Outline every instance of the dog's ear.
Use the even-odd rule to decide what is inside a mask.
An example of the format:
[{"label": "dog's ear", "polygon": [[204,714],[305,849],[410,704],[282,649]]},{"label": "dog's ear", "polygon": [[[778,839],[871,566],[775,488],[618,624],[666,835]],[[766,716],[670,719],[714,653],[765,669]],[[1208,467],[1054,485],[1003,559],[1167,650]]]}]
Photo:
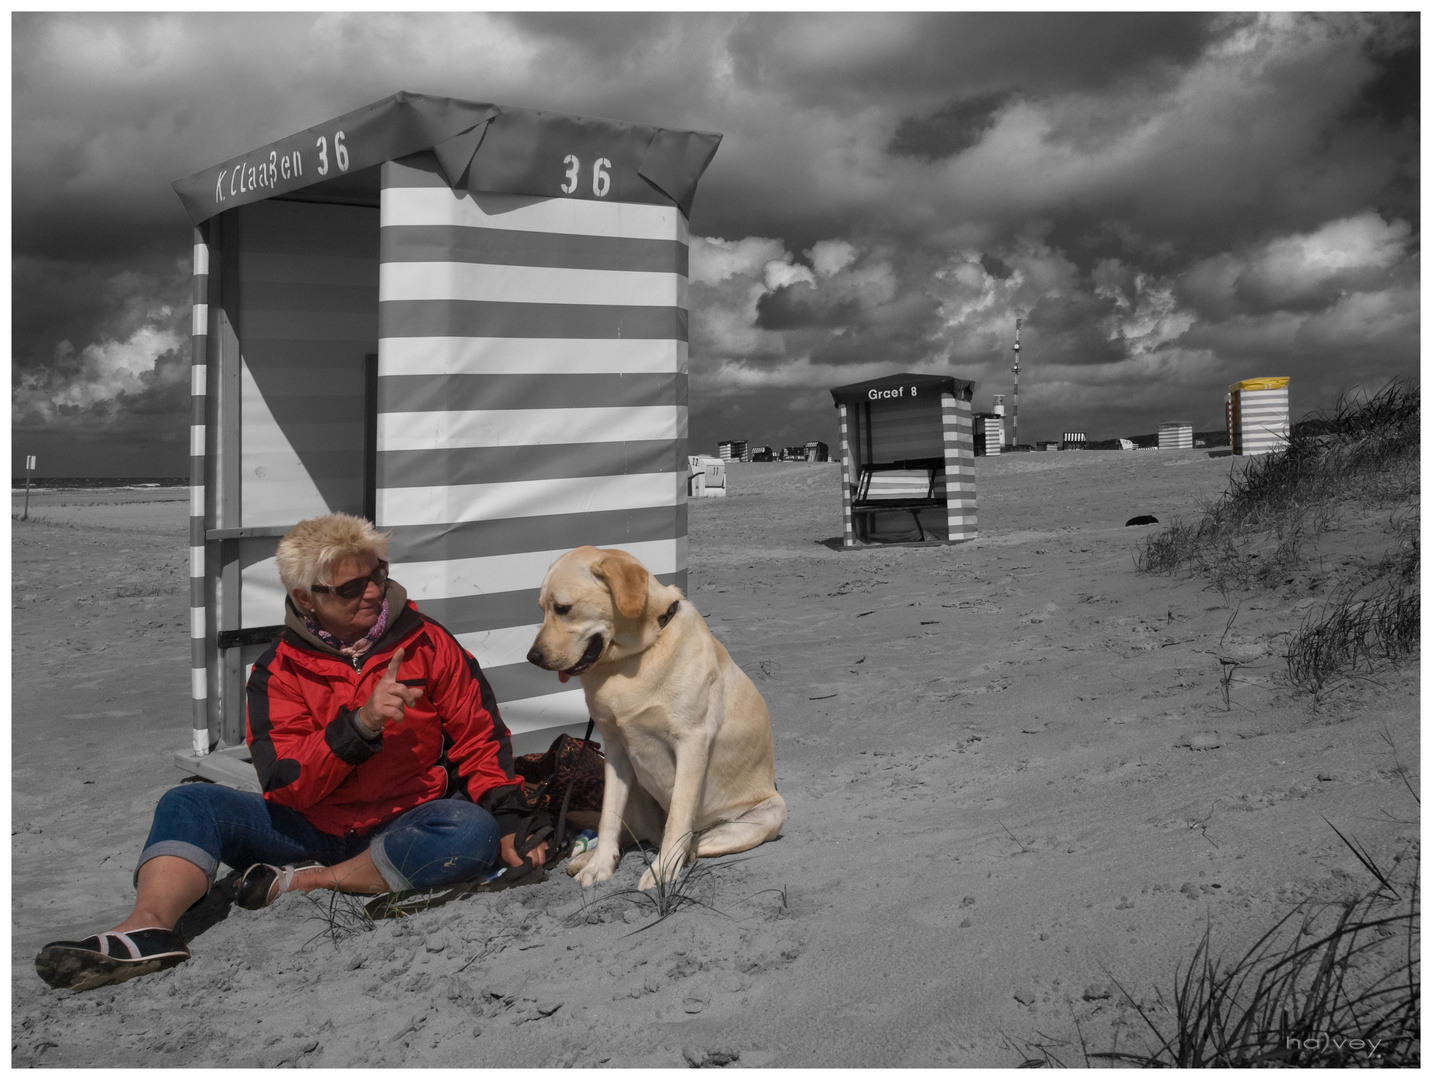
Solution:
[{"label": "dog's ear", "polygon": [[592,566],[593,573],[607,582],[619,613],[628,618],[638,618],[645,608],[650,575],[646,568],[634,557],[627,552],[615,549],[607,549],[602,552],[602,558]]}]

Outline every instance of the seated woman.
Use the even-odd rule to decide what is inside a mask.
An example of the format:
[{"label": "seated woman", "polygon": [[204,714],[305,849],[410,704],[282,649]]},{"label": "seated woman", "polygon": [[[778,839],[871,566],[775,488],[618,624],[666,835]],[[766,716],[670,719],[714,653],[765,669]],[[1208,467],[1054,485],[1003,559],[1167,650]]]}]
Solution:
[{"label": "seated woman", "polygon": [[135,875],[137,894],[132,914],[112,930],[81,940],[47,944],[35,959],[38,973],[51,986],[84,990],[172,967],[191,955],[174,928],[183,912],[207,894],[220,864],[248,868],[236,884],[235,902],[248,909],[264,908],[286,891],[326,888],[359,894],[432,888],[478,877],[502,861],[511,868],[545,863],[546,842],[519,854],[516,833],[530,814],[514,771],[509,736],[488,683],[476,662],[441,625],[423,615],[387,573],[386,538],[360,517],[334,513],[298,523],[279,543],[275,561],[287,596],[285,630],[253,667],[247,686],[248,742],[263,795],[200,782],[173,788],[160,799]]}]

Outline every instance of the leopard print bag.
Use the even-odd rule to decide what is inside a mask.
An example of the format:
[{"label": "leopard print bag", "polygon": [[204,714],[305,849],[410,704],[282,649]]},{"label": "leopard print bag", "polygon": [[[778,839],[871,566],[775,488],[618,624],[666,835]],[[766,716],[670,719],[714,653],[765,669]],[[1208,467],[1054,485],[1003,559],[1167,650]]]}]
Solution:
[{"label": "leopard print bag", "polygon": [[567,839],[584,828],[595,828],[600,813],[604,789],[605,759],[598,744],[588,738],[578,739],[563,733],[557,737],[546,752],[524,755],[514,759],[514,772],[523,780],[524,796],[530,809],[545,811],[556,824],[553,846],[560,850]]}]

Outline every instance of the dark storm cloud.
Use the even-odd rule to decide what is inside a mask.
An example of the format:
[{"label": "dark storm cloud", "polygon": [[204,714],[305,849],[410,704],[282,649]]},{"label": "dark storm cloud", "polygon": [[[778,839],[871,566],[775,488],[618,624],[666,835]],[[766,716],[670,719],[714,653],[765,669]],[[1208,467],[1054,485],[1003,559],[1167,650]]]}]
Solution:
[{"label": "dark storm cloud", "polygon": [[1111,333],[1111,322],[1116,313],[1114,301],[1085,293],[1075,295],[1042,297],[1025,318],[1029,334],[1038,336],[1040,362],[1073,365],[1096,365],[1116,362],[1124,358],[1124,348],[1117,336]]},{"label": "dark storm cloud", "polygon": [[1349,119],[1373,119],[1394,126],[1420,118],[1420,74],[1419,21],[1416,15],[1409,13],[1390,14],[1381,38],[1371,44],[1378,61],[1378,71],[1363,85],[1347,115]]},{"label": "dark storm cloud", "polygon": [[932,162],[955,154],[977,144],[991,126],[995,114],[1014,95],[1010,90],[977,95],[947,104],[929,117],[909,118],[901,121],[890,141],[889,150],[892,154],[913,157]]},{"label": "dark storm cloud", "polygon": [[932,105],[948,103],[952,87],[977,92],[994,88],[1019,89],[1035,94],[1099,89],[1127,76],[1192,62],[1211,40],[1236,26],[1237,19],[1199,14],[1043,13],[914,14],[896,19],[878,13],[762,14],[745,17],[731,36],[730,47],[736,73],[746,84],[788,92],[802,105],[922,98]]},{"label": "dark storm cloud", "polygon": [[498,13],[496,18],[545,43],[548,51],[571,50],[593,63],[603,64],[620,63],[638,59],[647,54],[655,43],[662,41],[672,29],[673,16],[659,13],[619,12],[541,12]]},{"label": "dark storm cloud", "polygon": [[806,282],[799,282],[792,285],[780,287],[761,296],[758,301],[756,327],[765,330],[777,330],[822,328],[833,329],[848,325],[859,316],[859,303],[853,298],[823,298],[814,285]]},{"label": "dark storm cloud", "polygon": [[1003,280],[1009,278],[1013,272],[1011,268],[996,256],[987,252],[981,254],[979,261],[986,273],[993,277]]}]

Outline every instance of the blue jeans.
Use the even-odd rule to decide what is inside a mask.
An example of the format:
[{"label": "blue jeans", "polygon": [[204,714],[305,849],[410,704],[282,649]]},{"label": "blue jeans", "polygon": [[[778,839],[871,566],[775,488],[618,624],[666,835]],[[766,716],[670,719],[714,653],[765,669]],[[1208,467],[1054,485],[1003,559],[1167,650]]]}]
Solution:
[{"label": "blue jeans", "polygon": [[500,838],[498,824],[489,812],[466,800],[440,799],[417,806],[376,831],[363,836],[336,836],[317,830],[300,812],[265,799],[261,795],[209,783],[192,783],[170,789],[159,800],[149,836],[135,871],[151,858],[162,855],[179,856],[204,870],[212,887],[220,861],[240,871],[255,863],[281,865],[311,858],[327,866],[343,862],[367,850],[390,891],[431,888],[475,878],[497,864]]}]

